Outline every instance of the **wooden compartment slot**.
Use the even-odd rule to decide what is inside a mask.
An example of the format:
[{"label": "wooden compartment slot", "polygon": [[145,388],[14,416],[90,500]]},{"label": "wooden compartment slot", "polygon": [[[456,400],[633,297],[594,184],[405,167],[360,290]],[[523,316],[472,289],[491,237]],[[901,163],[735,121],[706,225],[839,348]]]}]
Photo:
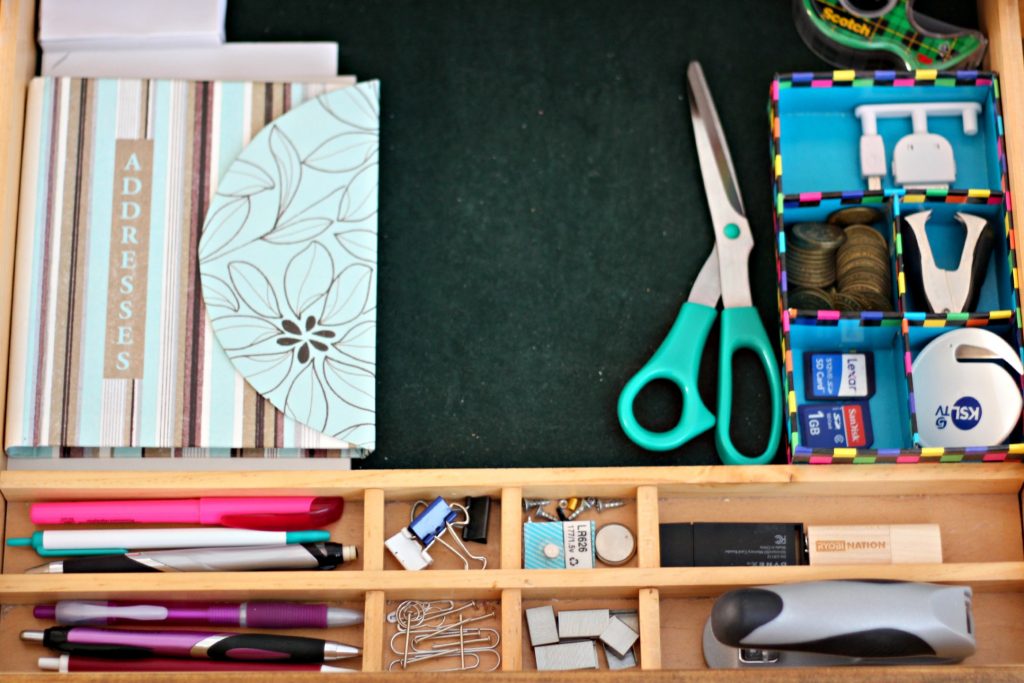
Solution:
[{"label": "wooden compartment slot", "polygon": [[[362,500],[352,497],[346,497],[343,513],[340,519],[324,529],[331,533],[331,541],[348,545],[356,545],[359,550],[359,558],[340,567],[336,571],[356,571],[364,568],[364,520]],[[29,518],[30,502],[13,502],[7,504],[7,514],[4,538],[27,537],[37,530],[56,529],[81,529],[126,528],[124,524],[95,525],[91,524],[52,525],[38,526],[34,525]],[[20,574],[32,567],[44,564],[50,561],[64,559],[60,557],[42,557],[36,553],[34,549],[26,547],[9,547],[4,554],[3,563],[3,573]],[[134,528],[200,527],[200,524],[154,524],[152,525],[130,525]]]},{"label": "wooden compartment slot", "polygon": [[937,523],[941,530],[944,562],[955,563],[1021,561],[1024,557],[1019,502],[1015,493],[904,495],[887,495],[882,487],[876,495],[818,495],[767,497],[752,496],[704,497],[671,496],[660,498],[660,523],[685,522],[765,522],[837,525],[903,524]]},{"label": "wooden compartment slot", "polygon": [[[557,616],[561,611],[600,609],[637,611],[641,619],[643,615],[639,614],[639,600],[636,592],[629,593],[623,592],[621,597],[565,599],[523,598],[523,610],[551,604]],[[522,671],[536,671],[536,659],[525,623],[521,619],[522,627]],[[600,670],[607,670],[608,666],[603,647],[600,641],[595,641],[598,652],[598,661]],[[638,671],[644,665],[640,658],[642,638],[634,648],[638,663],[638,667],[625,671]]]},{"label": "wooden compartment slot", "polygon": [[[482,494],[469,494],[465,493],[443,496],[448,503],[465,505],[467,495],[488,495],[491,499],[487,537],[487,543],[463,541],[461,529],[456,527],[457,540],[452,540],[447,532],[436,540],[428,552],[434,563],[422,571],[452,570],[464,568],[463,561],[444,545],[443,541],[462,553],[459,541],[464,544],[469,553],[486,559],[486,570],[501,568],[501,555],[502,505],[500,491],[490,491]],[[410,524],[412,506],[419,500],[429,505],[438,495],[407,499],[387,498],[384,507],[384,541]],[[404,571],[403,567],[385,547],[383,569]],[[469,571],[480,571],[482,562],[471,558],[469,564]],[[417,513],[424,511],[424,505],[418,505]],[[457,510],[460,520],[464,519],[461,512]]]},{"label": "wooden compartment slot", "polygon": [[[20,633],[25,629],[40,630],[57,625],[54,621],[36,619],[33,614],[34,604],[4,605],[0,610],[0,649],[2,664],[1,670],[5,672],[38,672],[37,660],[41,657],[56,657],[59,653],[38,643],[31,643],[20,640]],[[188,630],[214,632],[263,633],[277,633],[326,639],[363,648],[364,636],[363,625],[321,629],[259,629],[203,625],[188,626],[168,626],[167,630]],[[361,657],[333,661],[331,665],[358,670],[363,669],[363,662]],[[364,606],[361,600],[324,601],[334,606],[362,610]],[[157,626],[141,624],[139,630],[155,629]],[[136,627],[127,625],[120,625],[111,628],[132,629]],[[188,600],[188,595],[177,595],[176,600]]]},{"label": "wooden compartment slot", "polygon": [[[460,609],[459,613],[449,615],[443,625],[437,618],[429,622],[447,629],[441,638],[423,640],[418,644],[412,641],[415,634],[400,635],[398,625],[391,617],[405,604],[409,614],[415,618],[418,607],[409,608],[406,601],[424,602],[412,596],[403,600],[388,598],[383,623],[382,670],[392,672],[436,672],[458,670],[463,667],[478,673],[501,670],[503,608],[500,600],[482,599],[453,592],[452,598],[429,600],[429,609]],[[432,649],[455,650],[460,639],[459,628],[454,625],[467,620],[461,637],[464,643],[477,639],[488,639],[485,643],[468,642],[466,648],[478,646],[488,647],[493,643],[494,647],[492,652],[468,653],[461,656],[453,653],[445,656],[416,661],[417,651],[424,652]],[[474,629],[483,630],[482,634],[473,634]]]},{"label": "wooden compartment slot", "polygon": [[[1024,593],[1002,591],[990,592],[976,588],[972,597],[974,625],[977,641],[977,653],[958,666],[989,666],[1024,665],[1024,654],[1019,645],[1024,634],[1024,623],[1020,620],[1024,610]],[[673,597],[661,599],[661,612],[662,664],[665,669],[707,669],[702,652],[703,630],[717,596],[683,598]],[[949,667],[937,667],[938,671]]]},{"label": "wooden compartment slot", "polygon": [[[621,506],[600,511],[596,508],[587,509],[576,517],[576,521],[593,521],[595,525],[595,534],[603,525],[613,523],[622,524],[632,532],[638,547],[632,558],[618,567],[639,567],[639,561],[638,507],[635,495],[616,496],[593,494],[584,490],[576,496],[583,497],[589,496],[605,500],[615,500],[625,503]],[[551,522],[550,520],[540,517],[532,509],[522,511],[518,533],[522,542],[522,524]],[[544,510],[558,517],[556,512],[560,498],[553,498],[548,495],[530,496],[528,492],[523,494],[524,499],[552,500],[550,504],[543,506]],[[605,569],[610,567],[595,557],[594,569]],[[525,567],[525,559],[521,554],[520,562],[517,567]]]}]

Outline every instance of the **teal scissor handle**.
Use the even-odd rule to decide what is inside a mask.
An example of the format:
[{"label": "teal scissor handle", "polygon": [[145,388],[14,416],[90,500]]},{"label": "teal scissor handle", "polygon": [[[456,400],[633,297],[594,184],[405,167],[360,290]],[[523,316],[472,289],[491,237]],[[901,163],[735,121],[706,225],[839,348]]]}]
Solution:
[{"label": "teal scissor handle", "polygon": [[[716,309],[701,304],[686,302],[661,345],[645,365],[627,382],[619,397],[617,410],[620,423],[625,433],[634,443],[648,450],[663,451],[676,448],[714,426],[715,418],[702,402],[698,388],[698,379],[701,358],[708,334],[717,314]],[[661,379],[667,380],[677,385],[683,395],[683,407],[679,422],[669,430],[662,432],[653,432],[640,425],[634,414],[634,399],[648,383]]]},{"label": "teal scissor handle", "polygon": [[[725,465],[753,465],[770,463],[774,457],[782,426],[782,391],[779,367],[771,344],[756,308],[749,306],[723,309],[721,318],[716,440],[718,453]],[[734,354],[741,349],[752,351],[758,356],[765,372],[772,403],[771,431],[764,452],[755,457],[742,454],[733,446],[730,434],[732,397],[732,367]]]}]

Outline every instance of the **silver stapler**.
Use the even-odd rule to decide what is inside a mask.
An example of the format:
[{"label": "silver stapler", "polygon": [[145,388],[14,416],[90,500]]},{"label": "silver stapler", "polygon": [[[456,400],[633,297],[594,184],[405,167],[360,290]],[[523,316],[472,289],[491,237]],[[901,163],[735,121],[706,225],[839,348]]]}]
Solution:
[{"label": "silver stapler", "polygon": [[809,582],[741,589],[726,593],[717,600],[703,632],[704,657],[710,668],[754,668],[907,664],[945,664],[959,662],[975,652],[972,612],[972,592],[969,587],[920,583],[858,580]]}]

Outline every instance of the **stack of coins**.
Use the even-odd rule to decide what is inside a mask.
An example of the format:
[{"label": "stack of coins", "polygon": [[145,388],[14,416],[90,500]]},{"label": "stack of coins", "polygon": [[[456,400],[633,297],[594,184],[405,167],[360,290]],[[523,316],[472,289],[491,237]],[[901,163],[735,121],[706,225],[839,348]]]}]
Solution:
[{"label": "stack of coins", "polygon": [[891,310],[889,294],[891,275],[887,241],[879,232],[867,225],[851,225],[845,228],[846,241],[838,251],[836,260],[839,295],[844,297],[843,306],[837,306],[837,310],[873,310],[886,311]]},{"label": "stack of coins", "polygon": [[878,311],[893,311],[890,295],[891,274],[888,245],[882,234],[869,225],[884,220],[883,214],[873,207],[854,206],[831,213],[827,223],[798,223],[788,228],[786,261],[788,282],[791,286],[788,298],[790,307],[803,310]]},{"label": "stack of coins", "polygon": [[840,227],[824,223],[798,223],[791,227],[787,244],[787,267],[788,281],[798,287],[821,288],[829,287],[836,282],[836,253],[845,240],[844,232]]}]

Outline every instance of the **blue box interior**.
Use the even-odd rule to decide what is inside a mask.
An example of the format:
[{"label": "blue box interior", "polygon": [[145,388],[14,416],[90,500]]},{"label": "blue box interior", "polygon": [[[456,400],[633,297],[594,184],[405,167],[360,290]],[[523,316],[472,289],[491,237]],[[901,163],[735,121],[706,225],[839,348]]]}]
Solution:
[{"label": "blue box interior", "polygon": [[[940,202],[906,203],[900,202],[901,217],[925,210],[931,210],[932,214],[925,229],[938,267],[945,270],[955,270],[959,264],[966,237],[966,231],[961,223],[954,218],[957,212],[971,213],[986,218],[995,229],[996,239],[976,307],[971,312],[986,312],[1016,309],[1012,278],[1009,265],[1010,246],[1005,233],[1005,210],[1003,205],[982,205],[948,204]],[[923,302],[916,300],[912,287],[906,282],[905,311],[909,313],[923,313],[927,310]],[[907,229],[900,221],[901,232]]]},{"label": "blue box interior", "polygon": [[[909,390],[906,380],[904,360],[905,352],[900,326],[864,326],[859,320],[841,319],[836,326],[801,324],[795,319],[790,327],[790,336],[795,396],[798,406],[819,403],[807,399],[805,387],[804,357],[806,353],[824,351],[855,352],[872,352],[874,359],[875,393],[869,400],[873,441],[869,447],[875,449],[911,448],[914,444],[911,429],[909,403]],[[800,443],[806,442],[801,434]],[[799,429],[799,425],[793,425],[793,429]]]},{"label": "blue box interior", "polygon": [[[785,244],[789,243],[788,227],[794,224],[804,222],[825,222],[831,213],[852,205],[842,203],[840,199],[823,199],[818,206],[784,207],[782,221],[785,234]],[[880,232],[885,238],[889,248],[890,272],[892,276],[890,284],[890,298],[893,305],[893,310],[897,310],[898,293],[896,282],[895,250],[892,239],[893,233],[892,226],[891,207],[889,202],[868,204],[882,212],[885,219],[871,226]],[[794,286],[788,283],[787,278],[786,291],[790,291]]]},{"label": "blue box interior", "polygon": [[[904,87],[882,86],[814,88],[785,88],[780,90],[778,105],[780,148],[783,161],[782,191],[786,194],[826,191],[849,191],[867,188],[866,179],[861,177],[859,148],[862,132],[860,120],[854,115],[854,108],[862,104],[970,101],[982,103],[977,135],[969,136],[964,133],[960,117],[928,117],[928,131],[945,137],[953,147],[956,166],[955,188],[1001,190],[1001,177],[997,146],[998,134],[992,86],[982,85],[949,87]],[[895,189],[891,174],[892,150],[899,139],[912,132],[910,117],[878,120],[878,132],[885,142],[887,174],[882,183],[885,189]]]},{"label": "blue box interior", "polygon": [[[909,326],[907,337],[912,363],[925,347],[936,338],[957,329],[963,329],[958,327],[935,327]],[[1020,357],[1022,351],[1017,341],[1016,330],[1014,326],[1009,320],[1005,322],[991,323],[982,328],[998,335],[1013,347]],[[1009,443],[1018,443],[1024,440],[1024,434],[1022,434],[1022,426],[1019,422],[1016,428],[1009,438]],[[976,444],[980,447],[997,445],[995,444]],[[916,415],[917,420],[925,419],[925,416]],[[913,382],[913,372],[911,376]]]}]

